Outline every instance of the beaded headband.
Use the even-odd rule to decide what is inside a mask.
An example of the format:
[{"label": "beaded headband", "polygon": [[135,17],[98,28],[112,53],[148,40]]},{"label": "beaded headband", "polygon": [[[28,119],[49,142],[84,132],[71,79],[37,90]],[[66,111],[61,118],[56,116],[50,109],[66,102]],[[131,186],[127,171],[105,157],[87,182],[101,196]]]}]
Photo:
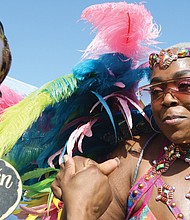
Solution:
[{"label": "beaded headband", "polygon": [[159,65],[160,69],[167,69],[173,61],[178,59],[179,58],[190,57],[190,48],[170,48],[172,49],[162,50],[161,50],[159,54],[154,53],[150,54],[149,59],[149,65],[150,69],[154,69],[152,68],[157,64]]}]

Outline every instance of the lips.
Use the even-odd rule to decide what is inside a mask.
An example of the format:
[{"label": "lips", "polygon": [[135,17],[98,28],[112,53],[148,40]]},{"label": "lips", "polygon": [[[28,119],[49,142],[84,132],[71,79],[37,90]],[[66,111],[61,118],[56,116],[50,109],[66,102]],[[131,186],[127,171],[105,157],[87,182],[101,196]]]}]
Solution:
[{"label": "lips", "polygon": [[187,118],[185,116],[177,115],[168,115],[164,117],[163,121],[167,120],[171,120],[181,118]]},{"label": "lips", "polygon": [[168,115],[163,117],[163,122],[167,124],[175,124],[179,123],[185,119],[186,117],[187,119],[187,117],[179,115]]}]

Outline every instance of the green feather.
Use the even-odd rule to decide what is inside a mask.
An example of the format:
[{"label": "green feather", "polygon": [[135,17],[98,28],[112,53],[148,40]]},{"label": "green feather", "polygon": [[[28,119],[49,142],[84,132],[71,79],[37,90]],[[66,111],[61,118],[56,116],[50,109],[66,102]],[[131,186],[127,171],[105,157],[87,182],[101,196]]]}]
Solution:
[{"label": "green feather", "polygon": [[22,176],[21,177],[22,182],[26,181],[27,180],[40,177],[45,174],[51,172],[56,172],[56,173],[60,170],[58,169],[53,168],[49,167],[47,168],[38,168],[34,170],[30,171],[26,173]]},{"label": "green feather", "polygon": [[23,190],[26,190],[27,192],[26,197],[30,198],[37,197],[39,194],[44,193],[50,193],[51,191],[51,187],[50,189],[51,184],[54,180],[56,175],[55,174],[39,182],[32,185],[23,185]]},{"label": "green feather", "polygon": [[49,217],[49,212],[51,205],[54,195],[52,191],[49,193],[47,204],[47,214]]},{"label": "green feather", "polygon": [[0,158],[11,150],[14,145],[21,136],[32,124],[32,123],[36,121],[47,106],[52,106],[57,102],[68,98],[74,93],[77,88],[77,81],[73,74],[68,75],[64,76],[50,82],[46,84],[32,93],[17,104],[7,109],[2,115],[0,119],[1,120],[0,127]]}]

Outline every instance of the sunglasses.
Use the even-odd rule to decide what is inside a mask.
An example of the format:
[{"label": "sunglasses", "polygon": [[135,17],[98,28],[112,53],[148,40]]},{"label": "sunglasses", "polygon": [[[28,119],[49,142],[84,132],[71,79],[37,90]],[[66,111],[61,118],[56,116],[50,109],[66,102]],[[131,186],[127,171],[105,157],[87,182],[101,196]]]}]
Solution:
[{"label": "sunglasses", "polygon": [[[190,77],[182,77],[180,78],[172,79],[156,83],[149,84],[144,86],[140,87],[137,93],[138,96],[148,98],[148,93],[151,97],[151,101],[152,103],[157,102],[161,100],[165,97],[167,93],[169,93],[174,97],[172,98],[176,98],[179,100],[183,102],[189,101],[190,99]],[[173,86],[168,86],[168,84],[170,84]]]}]

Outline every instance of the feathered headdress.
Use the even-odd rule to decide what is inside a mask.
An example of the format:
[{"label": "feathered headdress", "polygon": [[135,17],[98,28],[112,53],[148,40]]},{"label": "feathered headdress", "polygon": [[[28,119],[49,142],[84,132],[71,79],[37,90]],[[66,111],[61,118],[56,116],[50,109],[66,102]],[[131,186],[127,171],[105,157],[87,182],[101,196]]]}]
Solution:
[{"label": "feathered headdress", "polygon": [[[107,154],[115,148],[119,142],[131,136],[133,132],[139,132],[138,128],[138,124],[150,120],[145,115],[146,121],[142,115],[143,114],[135,94],[138,82],[146,75],[148,68],[143,66],[137,67],[137,63],[141,63],[149,50],[149,46],[156,43],[155,38],[158,37],[159,31],[154,23],[150,13],[146,10],[142,4],[127,4],[126,2],[118,3],[107,3],[98,5],[94,5],[84,10],[81,17],[93,24],[97,33],[95,38],[85,51],[82,61],[73,67],[73,73],[62,77],[44,85],[43,87],[37,90],[24,99],[18,104],[10,108],[1,116],[0,131],[0,155],[15,166],[22,176],[22,179],[25,184],[24,188],[27,192],[26,196],[33,199],[29,202],[29,207],[33,206],[36,201],[38,205],[43,203],[42,194],[47,201],[46,205],[31,208],[23,207],[24,213],[32,213],[38,217],[44,218],[48,215],[55,214],[55,208],[60,209],[61,204],[55,200],[50,192],[50,185],[56,175],[58,163],[62,161],[62,157],[65,152],[75,155],[83,155],[97,159],[103,160]],[[23,218],[23,211],[20,217]]]},{"label": "feathered headdress", "polygon": [[98,56],[104,53],[110,53],[116,52],[121,53],[132,60],[134,68],[136,67],[145,60],[146,60],[151,51],[156,49],[153,47],[158,43],[155,39],[159,36],[159,30],[157,24],[153,22],[153,18],[149,11],[145,8],[143,4],[135,4],[124,2],[120,2],[114,3],[108,3],[93,5],[85,9],[81,15],[81,19],[85,20],[94,25],[92,31],[97,33],[93,40],[84,52],[83,58],[93,58]]}]

